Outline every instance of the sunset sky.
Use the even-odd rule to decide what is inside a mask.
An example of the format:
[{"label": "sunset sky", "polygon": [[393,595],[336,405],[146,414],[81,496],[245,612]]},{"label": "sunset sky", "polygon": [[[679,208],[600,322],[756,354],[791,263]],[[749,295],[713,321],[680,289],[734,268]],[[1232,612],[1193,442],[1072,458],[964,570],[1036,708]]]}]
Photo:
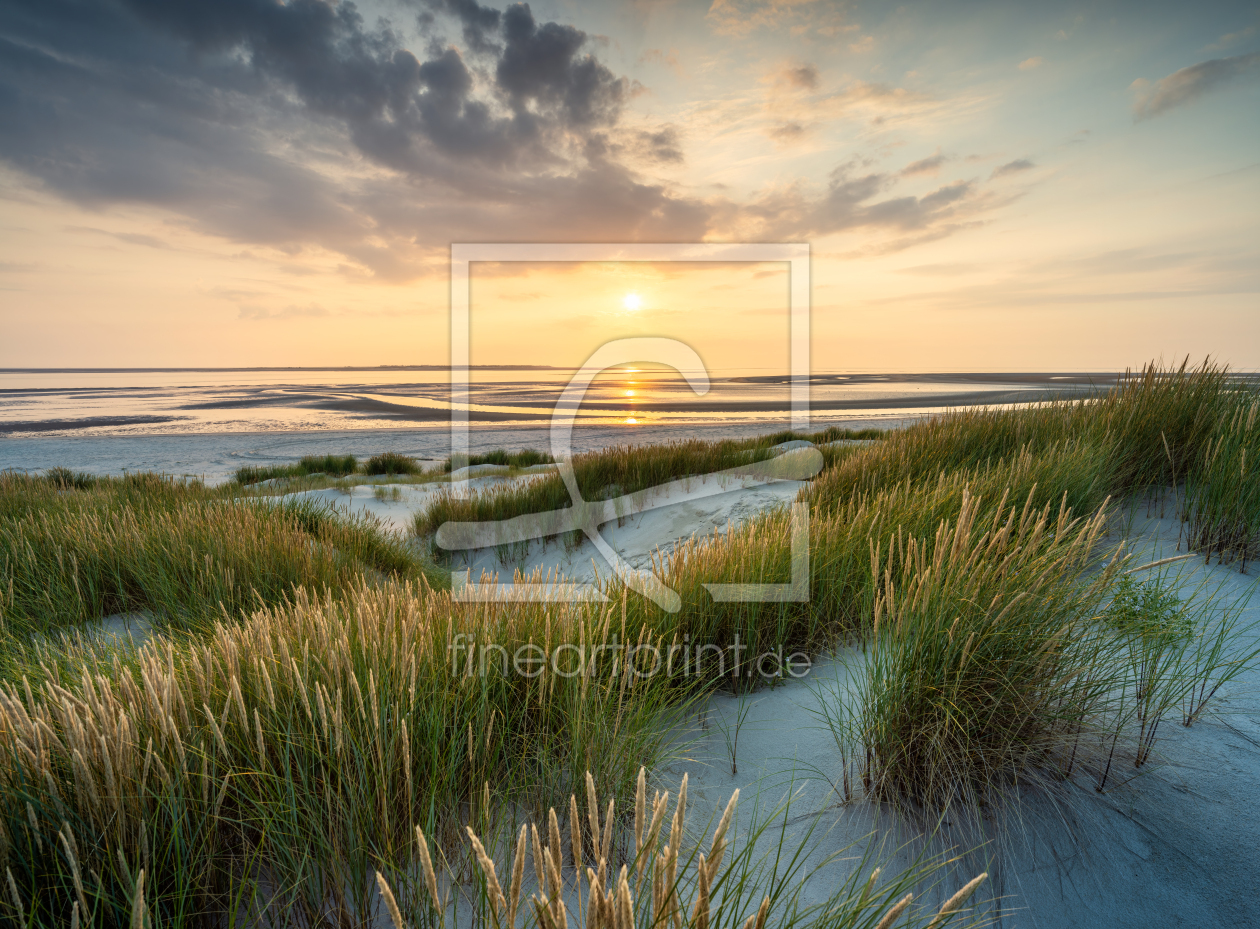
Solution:
[{"label": "sunset sky", "polygon": [[[480,5],[472,0],[390,0],[342,4],[313,0],[0,0],[0,367],[446,364],[451,242],[808,242],[812,251],[813,368],[827,371],[1106,370],[1174,356],[1212,354],[1243,369],[1260,369],[1260,8],[1253,3],[826,3],[807,0]],[[653,334],[687,340],[713,368],[782,368],[786,363],[787,266],[620,265],[475,265],[472,284],[473,362],[573,365],[608,338]]]}]

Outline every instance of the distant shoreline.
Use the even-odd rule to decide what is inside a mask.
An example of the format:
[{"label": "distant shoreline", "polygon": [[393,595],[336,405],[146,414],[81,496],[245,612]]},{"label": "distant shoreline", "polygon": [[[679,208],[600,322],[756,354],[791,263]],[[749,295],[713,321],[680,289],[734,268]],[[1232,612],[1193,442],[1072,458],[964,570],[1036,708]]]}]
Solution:
[{"label": "distant shoreline", "polygon": [[125,367],[111,368],[101,367],[87,368],[71,367],[57,368],[35,367],[0,367],[0,374],[59,374],[124,373],[182,373],[186,372],[205,373],[309,371],[361,371],[365,372],[406,370],[437,371],[466,370],[575,370],[575,368],[563,366],[518,364],[506,365],[389,365],[367,366],[270,366],[248,367]]}]

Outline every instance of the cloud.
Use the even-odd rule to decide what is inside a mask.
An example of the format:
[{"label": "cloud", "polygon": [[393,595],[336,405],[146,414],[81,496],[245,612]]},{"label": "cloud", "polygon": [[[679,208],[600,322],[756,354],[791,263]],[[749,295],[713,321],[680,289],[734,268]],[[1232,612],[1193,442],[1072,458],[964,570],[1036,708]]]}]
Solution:
[{"label": "cloud", "polygon": [[798,141],[808,133],[808,129],[802,123],[794,121],[777,123],[769,128],[768,133],[776,141],[786,144]]},{"label": "cloud", "polygon": [[1006,163],[996,168],[991,175],[994,178],[1002,177],[1032,169],[1037,165],[1029,159],[1019,159]]},{"label": "cloud", "polygon": [[567,125],[579,127],[610,124],[616,121],[629,89],[629,82],[624,78],[618,78],[592,55],[580,53],[587,40],[586,32],[553,22],[537,25],[527,4],[518,3],[508,7],[502,19],[506,43],[495,72],[497,86],[511,102],[516,120],[529,120],[532,115],[527,104],[532,103],[541,110],[556,113]]},{"label": "cloud", "polygon": [[1135,94],[1133,109],[1136,120],[1143,120],[1160,115],[1176,107],[1192,102],[1210,91],[1237,79],[1260,74],[1260,54],[1249,54],[1205,61],[1179,70],[1152,84],[1143,79],[1135,80],[1131,87]]},{"label": "cloud", "polygon": [[934,176],[938,174],[941,166],[949,159],[938,150],[934,155],[914,162],[902,169],[900,173],[902,176],[929,175]]},{"label": "cloud", "polygon": [[[764,122],[759,129],[780,145],[794,143],[828,121],[842,119],[872,119],[877,125],[892,115],[901,118],[941,108],[942,102],[926,94],[879,82],[854,81],[831,93],[802,94],[786,82],[785,70],[778,70],[763,78],[763,82],[772,86],[764,102]],[[732,119],[741,118],[732,111]],[[782,92],[786,85],[792,92]]]},{"label": "cloud", "polygon": [[1241,30],[1235,32],[1222,35],[1218,41],[1209,46],[1204,50],[1211,51],[1219,51],[1237,44],[1250,38],[1256,34],[1257,28],[1254,24]]},{"label": "cloud", "polygon": [[444,267],[441,251],[451,240],[497,234],[518,236],[697,238],[705,233],[704,206],[666,186],[640,179],[634,165],[677,163],[684,157],[680,136],[673,126],[626,128],[620,122],[632,85],[598,60],[594,39],[572,26],[537,21],[525,4],[498,11],[457,0],[426,5],[430,32],[449,20],[464,29],[465,51],[433,42],[418,57],[386,20],[369,27],[352,4],[314,0],[167,3],[163,0],[121,0],[120,5],[41,0],[22,9],[0,7],[0,159],[47,190],[93,209],[120,204],[156,207],[177,218],[172,224],[291,256],[318,249],[344,256],[347,273],[400,281]]},{"label": "cloud", "polygon": [[92,227],[80,226],[66,226],[66,231],[101,235],[114,238],[125,243],[159,249],[167,249],[171,247],[166,241],[147,234],[119,232]]},{"label": "cloud", "polygon": [[1032,70],[1040,66],[1044,63],[1044,59],[1038,56],[1034,56],[1026,59],[1018,64],[1018,68],[1022,71]]},{"label": "cloud", "polygon": [[685,74],[676,49],[670,49],[668,52],[654,48],[643,52],[638,59],[639,63],[649,63],[658,64],[668,68],[681,78]]},{"label": "cloud", "polygon": [[668,163],[682,163],[684,158],[679,131],[673,126],[666,126],[654,132],[638,131],[634,137],[635,144],[634,151],[642,159],[653,162]]},{"label": "cloud", "polygon": [[[184,0],[131,0],[84,4],[78,0],[32,0],[0,6],[0,159],[23,174],[30,185],[92,209],[133,206],[158,212],[175,248],[186,229],[242,244],[252,256],[294,267],[309,255],[351,277],[397,282],[446,271],[448,243],[498,237],[523,241],[695,241],[732,234],[805,236],[861,228],[913,237],[946,234],[987,207],[982,189],[972,184],[948,185],[923,197],[896,196],[897,174],[864,175],[854,166],[817,183],[770,189],[736,202],[715,182],[690,191],[656,175],[686,161],[686,137],[675,124],[644,125],[625,114],[635,86],[601,60],[599,41],[574,26],[538,20],[524,3],[497,10],[469,0],[424,0],[419,17],[426,34],[415,51],[386,19],[369,24],[353,4],[331,0]],[[820,120],[925,112],[942,106],[936,99],[894,86],[857,81],[830,93],[780,93],[791,105],[768,108],[764,122],[782,143],[801,138]],[[319,308],[264,309],[259,298],[242,300],[244,318],[315,317]],[[800,91],[817,91],[817,70],[805,63],[789,78]],[[795,22],[823,18],[824,5],[806,4],[792,13]],[[160,239],[110,232],[133,244],[160,247]],[[463,35],[461,48],[439,41],[443,28]]]},{"label": "cloud", "polygon": [[973,222],[974,217],[992,205],[991,199],[973,181],[959,181],[944,185],[921,197],[889,195],[898,182],[898,176],[880,172],[858,173],[859,164],[855,162],[837,167],[832,173],[827,188],[820,194],[810,194],[799,185],[766,193],[745,209],[745,215],[760,222],[747,230],[750,235],[785,240],[789,237],[813,237],[860,229],[893,234],[902,244],[888,244],[891,250],[942,236]]},{"label": "cloud", "polygon": [[798,67],[788,67],[779,72],[778,80],[783,83],[792,87],[811,90],[816,89],[819,81],[819,72],[814,64],[806,64]]},{"label": "cloud", "polygon": [[[461,22],[463,38],[471,51],[482,53],[497,53],[500,46],[493,40],[501,22],[501,12],[493,8],[480,6],[473,0],[426,0],[425,4],[433,13],[442,12],[453,16]],[[423,28],[434,20],[431,14],[426,17],[423,13],[420,21]]]}]

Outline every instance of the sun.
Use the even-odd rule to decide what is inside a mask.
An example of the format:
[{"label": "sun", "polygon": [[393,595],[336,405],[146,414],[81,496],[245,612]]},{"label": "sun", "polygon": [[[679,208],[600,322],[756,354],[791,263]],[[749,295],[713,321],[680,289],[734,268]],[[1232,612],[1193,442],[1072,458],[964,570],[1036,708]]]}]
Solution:
[{"label": "sun", "polygon": [[642,305],[642,301],[640,297],[637,293],[627,293],[623,299],[623,308],[629,311],[636,311],[640,309]]}]

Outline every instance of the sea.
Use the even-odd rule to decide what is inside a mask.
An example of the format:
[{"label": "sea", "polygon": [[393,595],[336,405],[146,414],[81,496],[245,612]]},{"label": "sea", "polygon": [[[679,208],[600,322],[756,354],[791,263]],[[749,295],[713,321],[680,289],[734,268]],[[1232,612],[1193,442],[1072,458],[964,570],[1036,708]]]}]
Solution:
[{"label": "sea", "polygon": [[[781,371],[709,370],[707,391],[700,394],[675,370],[645,366],[616,368],[594,377],[579,406],[567,408],[560,398],[579,372],[573,369],[532,366],[483,366],[457,372],[434,366],[394,366],[374,368],[0,369],[0,468],[37,472],[58,466],[99,475],[146,471],[199,477],[210,483],[225,481],[241,466],[291,463],[309,454],[354,454],[361,459],[387,450],[434,462],[450,455],[452,409],[466,420],[470,451],[530,448],[553,454],[550,428],[558,406],[574,418],[570,452],[692,438],[742,438],[786,429],[792,424],[791,379]],[[809,375],[809,427],[897,428],[950,409],[973,406],[1007,407],[1065,396],[1084,396],[1114,383],[1115,375],[1080,373],[835,373]]]}]

